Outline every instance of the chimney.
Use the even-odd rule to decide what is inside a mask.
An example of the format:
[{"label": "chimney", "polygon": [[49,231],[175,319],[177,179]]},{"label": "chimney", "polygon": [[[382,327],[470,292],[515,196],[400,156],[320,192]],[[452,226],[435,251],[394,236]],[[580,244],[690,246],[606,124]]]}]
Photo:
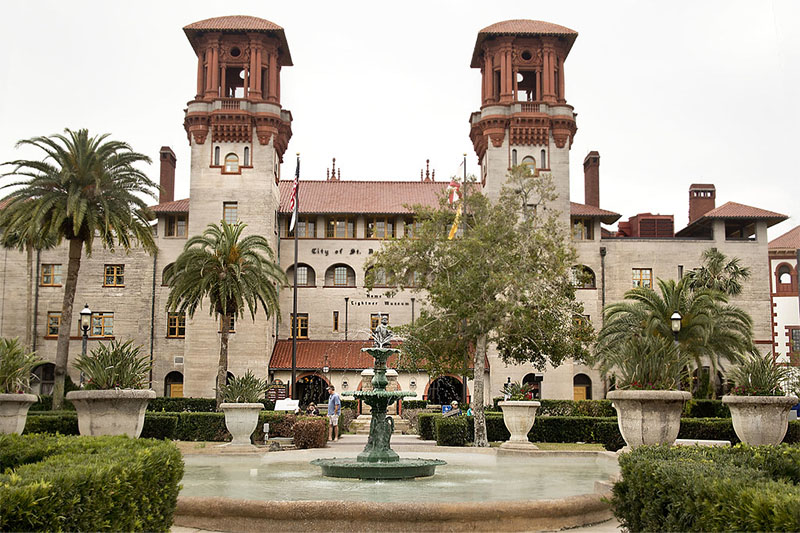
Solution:
[{"label": "chimney", "polygon": [[160,182],[159,203],[172,202],[174,199],[175,171],[176,167],[176,156],[170,147],[166,146],[162,146],[160,150]]},{"label": "chimney", "polygon": [[592,151],[588,153],[583,162],[584,170],[585,191],[584,204],[592,206],[599,207],[599,162],[600,156],[598,151]]},{"label": "chimney", "polygon": [[690,224],[715,208],[715,199],[716,193],[714,184],[691,184],[689,191],[689,222]]}]

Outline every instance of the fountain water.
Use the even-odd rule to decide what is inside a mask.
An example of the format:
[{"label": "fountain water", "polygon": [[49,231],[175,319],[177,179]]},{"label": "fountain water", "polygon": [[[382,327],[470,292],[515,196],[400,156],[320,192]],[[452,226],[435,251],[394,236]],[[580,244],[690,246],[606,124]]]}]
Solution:
[{"label": "fountain water", "polygon": [[374,347],[362,349],[375,359],[374,374],[372,381],[373,390],[343,393],[361,400],[371,406],[371,416],[369,436],[366,446],[356,459],[330,458],[315,459],[311,464],[321,467],[323,476],[368,479],[401,479],[430,476],[434,474],[436,466],[446,464],[444,460],[432,459],[416,459],[400,458],[390,445],[390,441],[394,428],[393,418],[387,416],[387,410],[390,405],[404,397],[414,397],[417,393],[406,391],[387,391],[386,362],[391,355],[400,351],[390,347],[393,335],[387,325],[388,320],[385,316],[372,334]]}]

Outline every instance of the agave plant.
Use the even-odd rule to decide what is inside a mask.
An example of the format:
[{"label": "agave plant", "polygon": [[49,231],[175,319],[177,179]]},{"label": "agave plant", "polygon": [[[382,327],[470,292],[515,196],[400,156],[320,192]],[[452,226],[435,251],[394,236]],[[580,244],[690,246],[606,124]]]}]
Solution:
[{"label": "agave plant", "polygon": [[43,361],[33,352],[27,352],[17,339],[0,338],[0,393],[30,393],[30,381],[35,378],[32,372],[35,367]]},{"label": "agave plant", "polygon": [[270,387],[265,380],[259,379],[249,370],[243,376],[230,378],[227,384],[222,386],[221,390],[223,403],[257,403],[264,398],[265,393]]},{"label": "agave plant", "polygon": [[734,382],[735,387],[729,392],[734,395],[755,396],[784,396],[783,385],[791,381],[791,373],[790,368],[774,364],[772,355],[768,352],[762,356],[757,350],[753,350],[745,356],[742,363],[732,368],[727,377]]},{"label": "agave plant", "polygon": [[652,336],[632,336],[615,350],[605,352],[600,360],[600,370],[605,376],[615,376],[617,389],[651,390],[667,390],[676,389],[681,380],[688,375],[692,359],[690,355],[682,351],[670,340]]},{"label": "agave plant", "polygon": [[504,396],[508,396],[508,400],[515,401],[533,400],[533,387],[530,383],[509,382],[504,385],[502,391]]},{"label": "agave plant", "polygon": [[73,365],[78,370],[82,372],[87,379],[86,384],[86,389],[93,390],[132,389],[144,389],[151,365],[148,354],[141,354],[142,346],[134,346],[132,339],[122,343],[113,340],[107,345],[101,344],[88,355],[78,357]]}]

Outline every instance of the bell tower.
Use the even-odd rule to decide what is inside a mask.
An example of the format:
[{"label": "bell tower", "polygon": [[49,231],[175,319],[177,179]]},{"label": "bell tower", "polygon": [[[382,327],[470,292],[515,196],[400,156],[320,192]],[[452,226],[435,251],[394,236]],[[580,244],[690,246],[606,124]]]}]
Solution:
[{"label": "bell tower", "polygon": [[[190,236],[201,234],[210,223],[241,221],[246,224],[245,234],[262,235],[278,250],[277,215],[279,200],[280,165],[291,136],[291,113],[281,107],[280,73],[283,67],[293,65],[283,28],[267,20],[250,16],[224,16],[188,24],[183,29],[197,57],[196,96],[186,105],[184,125],[191,148],[190,193],[188,232]],[[186,354],[185,371],[187,375],[185,394],[189,396],[214,396],[217,355],[199,355],[209,353],[208,346],[219,345],[218,324],[204,313],[198,312],[191,321],[187,319]],[[260,311],[254,322],[248,317],[237,322],[230,342],[229,371],[238,375],[251,368],[260,377],[266,377],[268,358],[274,345],[274,316],[267,320]]]},{"label": "bell tower", "polygon": [[568,28],[547,22],[530,20],[509,20],[496,23],[481,30],[478,34],[471,61],[471,67],[480,69],[482,75],[480,111],[472,113],[470,137],[479,161],[484,192],[491,197],[497,197],[512,165],[529,165],[532,171],[552,174],[554,185],[559,196],[554,207],[560,211],[566,222],[569,222],[569,150],[577,128],[573,108],[566,102],[564,63],[578,33]]}]

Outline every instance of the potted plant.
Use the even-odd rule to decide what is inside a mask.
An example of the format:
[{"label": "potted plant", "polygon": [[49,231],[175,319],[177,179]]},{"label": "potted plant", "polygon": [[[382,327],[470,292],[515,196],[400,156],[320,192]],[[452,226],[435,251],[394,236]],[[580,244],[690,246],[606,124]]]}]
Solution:
[{"label": "potted plant", "polygon": [[134,346],[131,340],[122,343],[113,340],[108,344],[101,344],[88,355],[80,355],[73,365],[86,378],[85,389],[67,393],[66,397],[76,407],[80,435],[127,435],[135,439],[141,434],[147,402],[156,397],[155,391],[145,388],[151,364],[148,354],[141,354],[141,346]]},{"label": "potted plant", "polygon": [[504,400],[497,403],[502,409],[504,422],[511,435],[509,440],[501,444],[500,448],[510,450],[519,450],[524,451],[539,449],[528,440],[528,434],[535,421],[536,412],[541,403],[533,400],[533,388],[531,384],[521,384],[517,382],[509,382],[503,387]]},{"label": "potted plant", "polygon": [[688,374],[691,360],[687,354],[683,354],[671,340],[652,336],[634,336],[622,344],[620,349],[602,354],[600,363],[601,371],[607,376],[613,376],[617,388],[607,394],[617,412],[619,429],[627,444],[626,451],[642,445],[673,444],[678,436],[683,404],[692,397],[689,392],[676,390],[682,378]]},{"label": "potted plant", "polygon": [[741,441],[750,445],[780,444],[788,429],[789,410],[799,401],[796,396],[784,394],[783,383],[788,383],[791,377],[789,368],[774,364],[771,354],[761,355],[754,349],[745,358],[743,362],[732,369],[728,376],[735,385],[728,395],[723,396],[722,402],[729,407],[735,432]]},{"label": "potted plant", "polygon": [[19,344],[18,339],[12,339],[0,338],[0,434],[16,433],[21,434],[24,429],[29,408],[38,400],[38,396],[30,393],[30,380],[34,377],[32,371],[42,360],[32,352],[28,352]]},{"label": "potted plant", "polygon": [[232,377],[222,388],[222,402],[219,407],[224,411],[226,427],[233,437],[231,442],[222,446],[247,447],[253,447],[250,438],[256,427],[259,413],[265,407],[260,401],[269,387],[266,381],[255,377],[249,369],[242,377]]}]

